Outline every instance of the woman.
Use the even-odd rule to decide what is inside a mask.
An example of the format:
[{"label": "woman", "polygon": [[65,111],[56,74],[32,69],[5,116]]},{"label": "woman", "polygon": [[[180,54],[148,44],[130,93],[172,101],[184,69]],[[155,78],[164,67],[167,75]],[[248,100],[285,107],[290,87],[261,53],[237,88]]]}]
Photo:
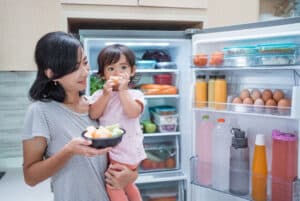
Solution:
[{"label": "woman", "polygon": [[82,46],[78,40],[71,35],[61,32],[53,32],[45,35],[38,41],[35,51],[35,61],[38,67],[37,76],[29,92],[30,96],[34,101],[30,106],[26,114],[24,126],[23,145],[23,156],[24,160],[23,169],[25,182],[29,185],[33,186],[46,179],[51,177],[51,186],[54,196],[54,201],[109,201],[105,189],[105,182],[113,188],[123,188],[129,183],[134,182],[137,177],[137,172],[129,170],[126,166],[118,165],[112,166],[109,171],[105,172],[107,168],[107,158],[106,153],[112,148],[99,149],[95,149],[89,146],[91,142],[80,138],[81,133],[88,126],[92,125],[97,126],[97,122],[90,119],[88,114],[89,104],[79,92],[86,88],[86,81],[89,71],[89,67]]}]

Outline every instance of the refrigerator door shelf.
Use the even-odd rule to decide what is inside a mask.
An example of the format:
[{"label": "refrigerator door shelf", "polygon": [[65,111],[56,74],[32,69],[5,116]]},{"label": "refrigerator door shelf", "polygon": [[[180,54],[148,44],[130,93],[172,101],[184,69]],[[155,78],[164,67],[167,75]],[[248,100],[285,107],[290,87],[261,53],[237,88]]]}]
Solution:
[{"label": "refrigerator door shelf", "polygon": [[160,172],[155,172],[139,174],[139,176],[137,180],[136,179],[136,184],[155,183],[170,181],[176,181],[187,180],[188,177],[180,170],[176,170],[172,171]]},{"label": "refrigerator door shelf", "polygon": [[231,66],[226,67],[222,66],[218,67],[204,67],[206,68],[193,67],[193,71],[195,72],[206,71],[210,72],[209,71],[213,72],[218,71],[255,71],[253,70],[262,71],[266,70],[270,71],[285,70],[300,70],[300,65],[286,65],[284,66],[255,66],[237,67],[229,67]]}]

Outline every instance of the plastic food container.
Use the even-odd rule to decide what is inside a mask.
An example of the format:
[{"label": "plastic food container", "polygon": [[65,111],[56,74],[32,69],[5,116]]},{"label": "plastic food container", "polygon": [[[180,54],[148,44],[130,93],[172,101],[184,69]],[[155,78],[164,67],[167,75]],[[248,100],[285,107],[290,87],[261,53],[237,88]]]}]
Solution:
[{"label": "plastic food container", "polygon": [[295,55],[289,55],[285,54],[287,55],[270,55],[258,56],[257,59],[257,65],[288,65],[292,65],[296,63],[296,59]]},{"label": "plastic food container", "polygon": [[176,69],[177,67],[176,63],[172,62],[158,62],[155,67],[157,69]]},{"label": "plastic food container", "polygon": [[172,106],[166,105],[161,105],[159,106],[155,106],[150,108],[150,112],[154,112],[160,115],[171,115],[176,113],[176,108]]},{"label": "plastic food container", "polygon": [[157,74],[153,76],[154,82],[156,84],[161,84],[172,85],[172,74]]},{"label": "plastic food container", "polygon": [[136,65],[138,69],[154,69],[156,65],[157,62],[154,60],[138,60],[137,62],[136,60]]},{"label": "plastic food container", "polygon": [[257,45],[257,49],[259,54],[263,55],[268,54],[273,54],[280,55],[284,54],[293,55],[296,53],[297,45],[293,43],[283,43],[279,44],[267,44]]},{"label": "plastic food container", "polygon": [[255,66],[256,64],[256,60],[255,56],[242,56],[238,57],[225,57],[224,60],[224,66],[234,67],[238,67]]},{"label": "plastic food container", "polygon": [[257,52],[257,50],[255,46],[233,46],[231,47],[226,47],[223,49],[224,55],[225,57],[229,57],[242,56],[255,55]]}]

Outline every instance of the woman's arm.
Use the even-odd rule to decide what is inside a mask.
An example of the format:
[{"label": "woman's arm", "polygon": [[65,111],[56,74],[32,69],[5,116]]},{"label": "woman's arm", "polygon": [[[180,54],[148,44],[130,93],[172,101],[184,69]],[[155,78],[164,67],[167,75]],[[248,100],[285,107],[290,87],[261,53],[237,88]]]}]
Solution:
[{"label": "woman's arm", "polygon": [[103,154],[110,150],[112,148],[101,149],[97,150],[88,146],[92,142],[79,138],[75,138],[67,144],[58,152],[52,156],[44,160],[44,156],[46,149],[47,145],[46,138],[42,137],[35,137],[28,140],[23,140],[23,158],[24,162],[23,167],[24,178],[26,183],[31,186],[33,186],[45,180],[53,175],[65,166],[65,165],[72,156],[75,155],[93,156]]},{"label": "woman's arm", "polygon": [[120,164],[111,164],[108,169],[105,173],[106,180],[106,184],[107,184],[112,188],[118,189],[122,189],[131,183],[134,183],[138,176],[138,172],[136,168],[136,170],[132,170],[125,166]]}]

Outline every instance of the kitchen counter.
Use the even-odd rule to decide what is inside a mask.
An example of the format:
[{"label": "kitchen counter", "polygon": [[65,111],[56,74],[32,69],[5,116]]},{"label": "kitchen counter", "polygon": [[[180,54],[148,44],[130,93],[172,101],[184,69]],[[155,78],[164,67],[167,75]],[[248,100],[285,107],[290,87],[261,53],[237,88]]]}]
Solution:
[{"label": "kitchen counter", "polygon": [[0,193],[1,201],[41,201],[39,200],[48,201],[52,201],[53,199],[53,195],[50,190],[50,179],[47,180],[33,187],[28,186],[24,181],[23,176],[22,168],[11,168],[4,170],[5,174],[0,180]]}]

